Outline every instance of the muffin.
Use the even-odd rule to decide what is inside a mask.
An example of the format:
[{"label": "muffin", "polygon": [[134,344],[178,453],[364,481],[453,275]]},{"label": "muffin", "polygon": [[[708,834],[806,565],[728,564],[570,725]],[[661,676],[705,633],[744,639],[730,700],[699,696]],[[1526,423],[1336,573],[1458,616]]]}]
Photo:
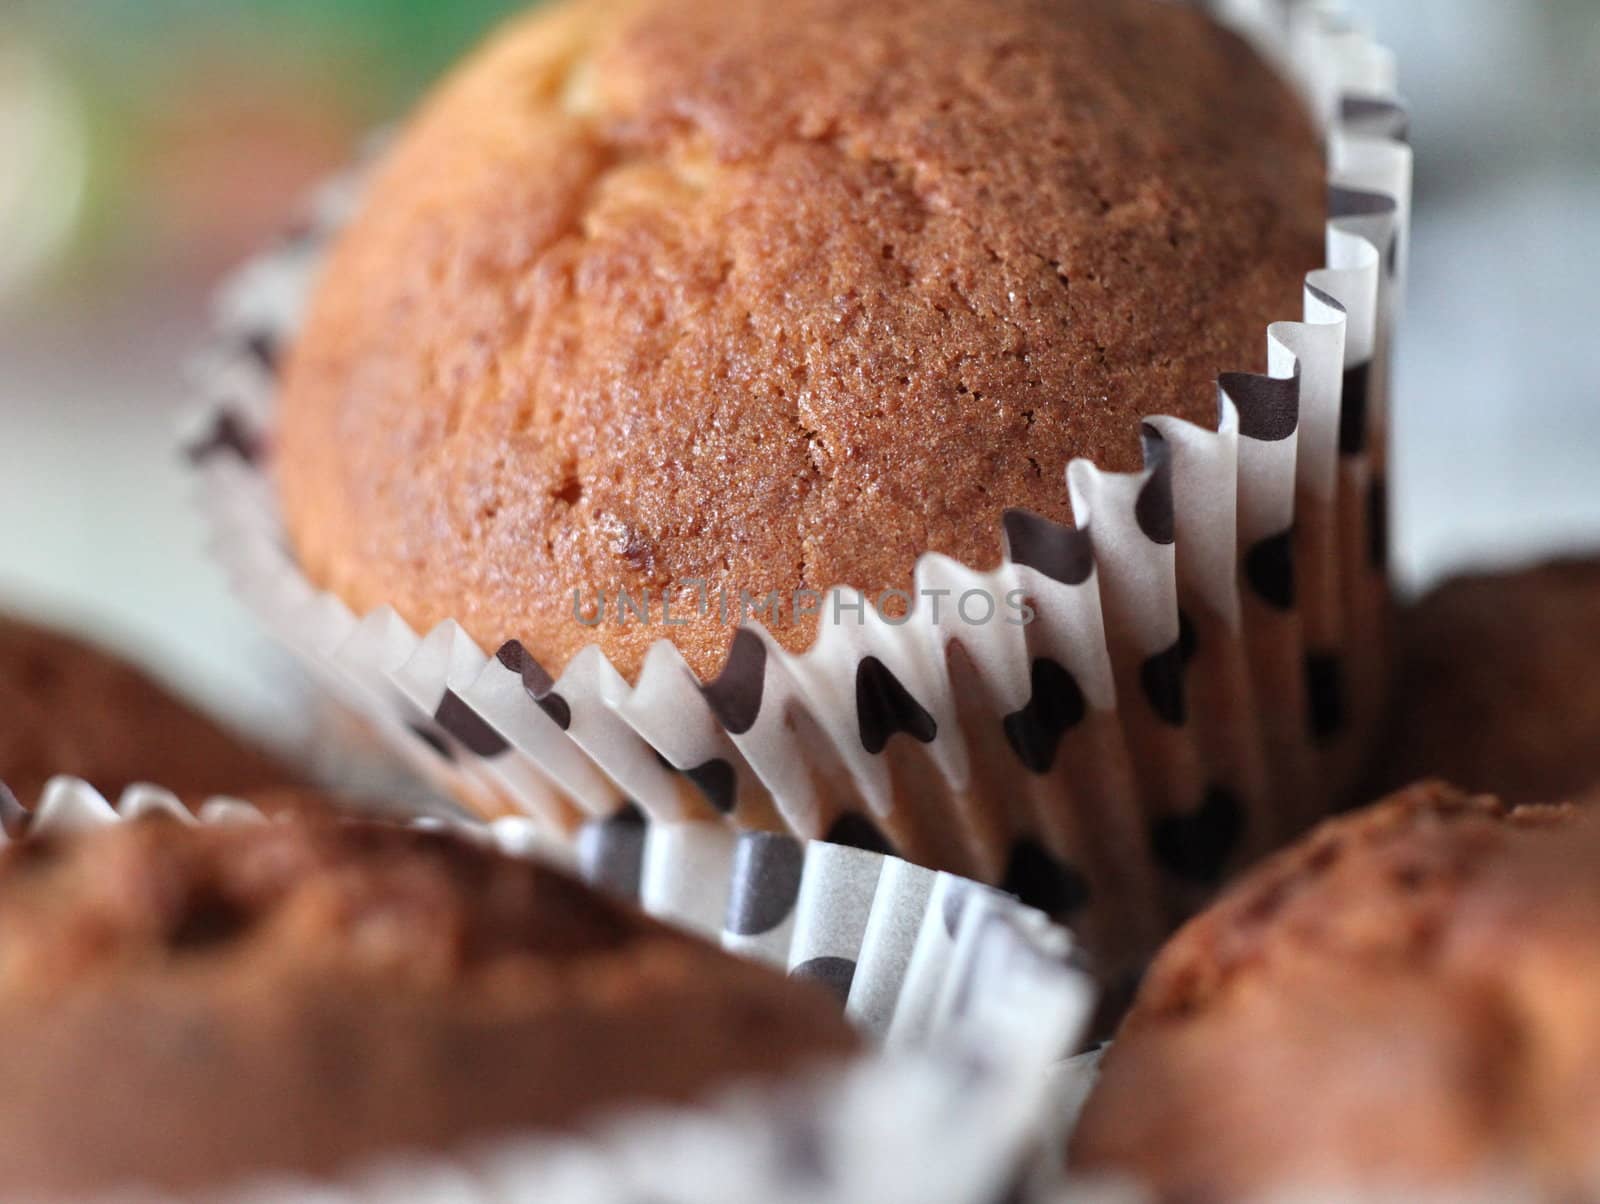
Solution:
[{"label": "muffin", "polygon": [[0,854],[0,1011],[21,1039],[0,1050],[0,1172],[8,1191],[68,1196],[144,1183],[189,1193],[272,1171],[330,1178],[384,1154],[436,1151],[522,1131],[573,1132],[605,1114],[646,1104],[696,1100],[736,1080],[774,1078],[852,1051],[857,1041],[826,991],[738,960],[625,908],[558,872],[442,835],[376,825],[299,821],[233,826],[187,826],[149,818],[73,837],[27,839]]},{"label": "muffin", "polygon": [[1160,955],[1109,1054],[1071,1144],[1078,1171],[1132,1176],[1164,1200],[1221,1201],[1308,1187],[1454,1190],[1498,1182],[1509,1199],[1592,1199],[1600,1188],[1600,1033],[1593,1021],[1600,1008],[1600,879],[1600,815],[1574,806],[1510,806],[1438,784],[1423,784],[1321,827],[1303,842],[1261,866],[1178,934]]},{"label": "muffin", "polygon": [[297,775],[193,710],[140,670],[89,643],[0,614],[0,762],[0,781],[23,805],[32,806],[49,778],[62,774],[81,777],[112,798],[134,783],[159,783],[192,804],[214,795],[253,796],[264,805],[295,805]]},{"label": "muffin", "polygon": [[[701,818],[858,846],[1004,887],[1072,924],[1108,968],[1132,965],[1219,880],[1323,814],[1365,747],[1385,587],[1380,547],[1385,330],[1400,260],[1384,232],[1402,219],[1393,197],[1327,189],[1324,143],[1291,82],[1198,7],[1150,0],[581,1],[517,20],[447,80],[359,178],[323,194],[303,231],[244,270],[219,317],[207,426],[191,447],[236,589],[442,786],[480,812],[487,793],[560,829],[634,808],[654,822]],[[1348,32],[1337,54],[1316,55],[1320,88],[1366,61]],[[1330,222],[1352,221],[1341,270],[1316,276]],[[1261,376],[1268,323],[1304,313],[1309,325],[1281,324],[1274,377]]]},{"label": "muffin", "polygon": [[1518,571],[1461,576],[1440,586],[1400,614],[1389,722],[1373,775],[1379,792],[1433,774],[1471,789],[1492,792],[1512,803],[1539,802],[1600,788],[1600,586],[1600,560],[1570,558]]},{"label": "muffin", "polygon": [[[1001,561],[1003,514],[1017,508],[1069,525],[1065,466],[1079,456],[1115,472],[1141,466],[1140,420],[1157,413],[1214,426],[1218,372],[1263,367],[1267,322],[1299,313],[1305,273],[1321,263],[1326,175],[1320,139],[1290,89],[1239,39],[1191,8],[1148,0],[798,0],[585,0],[516,21],[448,80],[398,138],[325,270],[285,369],[276,458],[288,531],[304,571],[359,612],[390,604],[419,632],[452,617],[486,650],[514,640],[553,677],[591,643],[631,680],[651,643],[665,634],[706,681],[725,666],[741,593],[781,601],[759,617],[783,648],[805,649],[820,621],[789,605],[797,591],[908,589],[916,559],[931,550],[984,570]],[[643,623],[614,603],[649,593],[657,618]],[[589,626],[601,593],[613,601],[610,619]]]}]

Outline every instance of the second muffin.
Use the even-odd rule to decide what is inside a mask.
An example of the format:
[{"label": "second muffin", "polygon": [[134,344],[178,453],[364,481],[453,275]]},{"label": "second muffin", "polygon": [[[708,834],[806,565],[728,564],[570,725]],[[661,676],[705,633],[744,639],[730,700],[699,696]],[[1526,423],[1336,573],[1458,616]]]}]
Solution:
[{"label": "second muffin", "polygon": [[737,1080],[773,1078],[856,1049],[857,1040],[827,992],[739,960],[635,913],[561,873],[446,836],[375,825],[304,821],[207,827],[145,818],[84,835],[31,837],[0,852],[0,1017],[19,1038],[0,1048],[0,1174],[8,1192],[71,1198],[148,1184],[191,1193],[271,1172],[326,1179],[382,1155],[414,1155],[527,1131],[578,1131],[602,1114],[652,1103],[697,1100]]},{"label": "second muffin", "polygon": [[134,783],[158,783],[195,805],[214,795],[246,796],[272,810],[274,799],[290,807],[303,776],[227,732],[182,701],[140,669],[91,643],[0,613],[0,787],[8,788],[25,808],[34,807],[47,781],[58,775],[75,775],[113,797]]},{"label": "second muffin", "polygon": [[1125,1175],[1145,1184],[1163,1201],[1230,1201],[1316,1190],[1414,1192],[1500,1187],[1496,1199],[1592,1200],[1600,1190],[1600,943],[1599,815],[1586,807],[1516,807],[1435,784],[1415,787],[1362,812],[1332,822],[1256,870],[1175,938],[1159,956],[1105,1062],[1072,1144],[1078,1171]]},{"label": "second muffin", "polygon": [[1491,792],[1511,803],[1540,802],[1600,788],[1600,558],[1571,558],[1512,571],[1466,574],[1445,582],[1399,614],[1390,712],[1375,767],[1372,794],[1380,793],[1425,776],[1439,775],[1470,790]]}]

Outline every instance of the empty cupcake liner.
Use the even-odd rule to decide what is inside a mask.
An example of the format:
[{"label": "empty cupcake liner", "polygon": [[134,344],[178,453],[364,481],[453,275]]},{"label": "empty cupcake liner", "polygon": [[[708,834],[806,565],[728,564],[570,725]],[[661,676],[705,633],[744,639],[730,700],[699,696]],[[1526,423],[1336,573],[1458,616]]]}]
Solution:
[{"label": "empty cupcake liner", "polygon": [[1290,69],[1326,126],[1331,165],[1326,267],[1307,275],[1303,320],[1268,326],[1269,373],[1221,376],[1217,430],[1157,416],[1143,424],[1146,468],[1119,475],[1076,460],[1065,474],[1076,530],[1019,510],[1005,515],[1005,561],[987,573],[931,553],[915,565],[917,603],[903,619],[885,619],[855,590],[830,591],[815,645],[793,655],[753,621],[738,628],[721,675],[701,683],[668,640],[658,641],[632,684],[591,644],[554,679],[516,640],[485,652],[454,621],[417,633],[390,607],[359,616],[303,576],[284,538],[271,479],[274,368],[293,334],[321,250],[346,219],[362,184],[356,169],[321,192],[298,232],[245,268],[224,293],[215,338],[197,376],[206,404],[188,446],[218,555],[240,595],[342,700],[369,718],[415,767],[482,814],[528,814],[555,831],[634,808],[658,822],[725,818],[732,826],[860,845],[1004,886],[1070,922],[1111,972],[1134,963],[1231,868],[1276,845],[1326,811],[1366,746],[1384,664],[1387,362],[1408,244],[1410,153],[1388,53],[1318,8],[1275,0],[1234,0],[1227,16]]},{"label": "empty cupcake liner", "polygon": [[[996,889],[911,865],[895,857],[761,832],[732,836],[721,824],[647,825],[636,819],[591,821],[573,846],[520,817],[489,822],[431,819],[411,821],[569,867],[590,882],[634,900],[657,918],[694,930],[734,952],[834,988],[852,1020],[881,1050],[839,1070],[780,1087],[738,1089],[703,1108],[654,1107],[596,1126],[584,1136],[509,1140],[458,1156],[397,1159],[336,1184],[277,1181],[222,1194],[229,1201],[296,1199],[327,1201],[560,1199],[601,1204],[885,1200],[989,1203],[1010,1189],[1053,1182],[1058,1161],[1061,1100],[1075,1079],[1070,1055],[1088,1020],[1096,992],[1067,931]],[[62,776],[49,783],[32,813],[1,792],[4,841],[74,832],[156,814],[182,823],[272,823],[249,803],[216,798],[190,814],[173,794],[151,786],[133,786],[113,805],[83,781]]]}]

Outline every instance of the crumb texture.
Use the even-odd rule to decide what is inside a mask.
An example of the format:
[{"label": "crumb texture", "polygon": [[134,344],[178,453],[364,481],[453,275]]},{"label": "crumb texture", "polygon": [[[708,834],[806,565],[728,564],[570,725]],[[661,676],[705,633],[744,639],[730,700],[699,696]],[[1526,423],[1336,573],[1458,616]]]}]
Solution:
[{"label": "crumb texture", "polygon": [[1536,1198],[1590,1198],[1594,1192],[1593,1135],[1600,1123],[1600,1040],[1592,1020],[1600,1003],[1600,953],[1591,937],[1600,919],[1600,823],[1587,808],[1506,804],[1424,783],[1355,815],[1326,823],[1298,846],[1265,863],[1177,936],[1157,960],[1111,1053],[1072,1145],[1080,1169],[1133,1175],[1149,1182],[1164,1200],[1223,1201],[1299,1186],[1457,1186],[1482,1173],[1510,1174]]},{"label": "crumb texture", "polygon": [[[1012,506],[1071,521],[1062,472],[1074,455],[1120,470],[1139,464],[1138,419],[1159,412],[1214,424],[1216,372],[1262,366],[1267,322],[1299,315],[1302,274],[1321,260],[1323,164],[1318,140],[1293,95],[1245,45],[1185,6],[1138,0],[587,0],[515,22],[441,87],[400,138],[330,262],[286,374],[279,448],[283,498],[293,541],[308,572],[359,609],[390,603],[419,628],[454,616],[487,648],[517,637],[552,671],[593,641],[631,675],[660,626],[575,623],[572,592],[678,589],[679,615],[693,612],[694,580],[757,596],[845,584],[876,592],[908,583],[916,556],[932,549],[984,567],[999,560],[1001,512]],[[702,676],[720,669],[732,628],[709,616],[671,633]],[[773,625],[786,646],[805,647],[815,620],[786,614]]]},{"label": "crumb texture", "polygon": [[188,1191],[274,1170],[330,1175],[379,1155],[440,1149],[524,1130],[570,1130],[620,1105],[695,1099],[730,1080],[774,1075],[853,1048],[854,1038],[830,997],[665,928],[560,873],[443,836],[381,826],[304,820],[205,828],[147,819],[84,837],[27,840],[0,853],[0,1020],[11,1037],[0,1049],[0,1177],[9,1190],[65,1195],[147,1182]]}]

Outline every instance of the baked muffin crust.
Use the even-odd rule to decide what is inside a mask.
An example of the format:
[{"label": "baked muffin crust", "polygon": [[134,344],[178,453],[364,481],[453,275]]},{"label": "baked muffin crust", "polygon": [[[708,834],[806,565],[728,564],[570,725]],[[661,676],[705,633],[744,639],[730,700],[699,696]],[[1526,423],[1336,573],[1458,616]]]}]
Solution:
[{"label": "baked muffin crust", "polygon": [[1516,807],[1428,783],[1322,827],[1254,872],[1176,936],[1157,960],[1106,1062],[1072,1144],[1077,1170],[1131,1175],[1148,1183],[1162,1200],[1236,1200],[1275,1190],[1329,1187],[1437,1188],[1498,1174],[1517,1184],[1516,1198],[1591,1199],[1597,1186],[1594,1135],[1600,1128],[1600,1030],[1600,951],[1593,937],[1600,920],[1600,823],[1588,808],[1539,806]]},{"label": "baked muffin crust", "polygon": [[569,1130],[615,1107],[696,1098],[736,1078],[772,1076],[853,1049],[856,1040],[830,996],[668,929],[558,872],[441,835],[375,825],[292,820],[230,828],[145,820],[74,838],[27,840],[0,853],[0,1017],[10,1038],[0,1048],[0,1178],[9,1194],[32,1191],[58,1196],[149,1183],[186,1191],[280,1169],[320,1177],[374,1156],[438,1149],[527,1129]]},{"label": "baked muffin crust", "polygon": [[[278,462],[289,531],[307,573],[360,610],[389,603],[418,628],[454,616],[489,650],[515,637],[552,672],[593,641],[631,676],[651,641],[669,635],[703,677],[720,669],[735,623],[697,613],[697,588],[785,600],[768,624],[790,649],[809,644],[816,622],[788,604],[796,589],[904,587],[927,549],[988,568],[1001,556],[1001,513],[1011,506],[1070,521],[1063,469],[1077,455],[1117,470],[1139,465],[1138,420],[1162,412],[1214,425],[1216,373],[1262,365],[1266,323],[1299,314],[1303,274],[1321,260],[1324,170],[1318,139],[1289,89],[1241,42],[1189,7],[1145,0],[588,0],[516,22],[447,81],[400,137],[330,263],[286,370]],[[575,620],[616,590],[669,592],[679,626]]]}]

